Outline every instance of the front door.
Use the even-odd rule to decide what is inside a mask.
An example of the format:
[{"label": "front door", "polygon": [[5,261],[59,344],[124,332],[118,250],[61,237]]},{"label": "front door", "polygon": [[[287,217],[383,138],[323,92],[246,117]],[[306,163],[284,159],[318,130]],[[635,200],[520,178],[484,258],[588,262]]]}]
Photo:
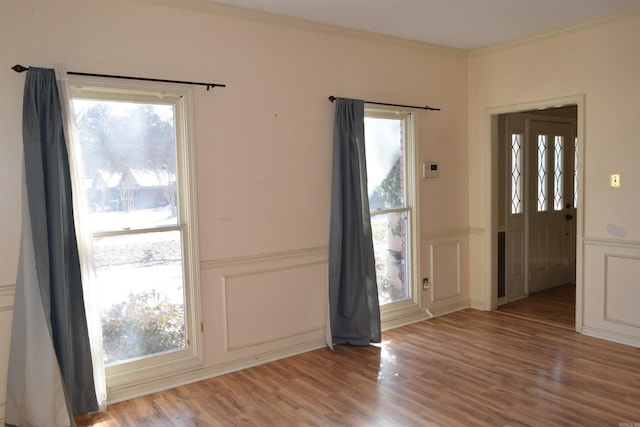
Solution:
[{"label": "front door", "polygon": [[575,253],[576,211],[574,199],[575,125],[571,122],[531,119],[528,126],[529,146],[528,168],[530,172],[528,187],[529,191],[528,220],[529,294],[575,281]]},{"label": "front door", "polygon": [[508,114],[506,122],[506,168],[506,214],[505,265],[506,299],[510,301],[524,297],[528,294],[575,281],[576,244],[575,155],[575,120],[529,114]]}]

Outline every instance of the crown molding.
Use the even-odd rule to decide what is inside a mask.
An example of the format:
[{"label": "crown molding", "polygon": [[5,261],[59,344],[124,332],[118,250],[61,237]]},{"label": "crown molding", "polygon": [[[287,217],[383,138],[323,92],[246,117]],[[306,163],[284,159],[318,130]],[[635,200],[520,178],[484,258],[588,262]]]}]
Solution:
[{"label": "crown molding", "polygon": [[464,56],[468,55],[468,50],[449,47],[412,40],[338,26],[321,23],[274,13],[260,11],[218,3],[211,0],[136,0],[139,2],[206,13],[260,23],[318,33],[395,45],[422,50]]},{"label": "crown molding", "polygon": [[498,43],[483,47],[469,50],[468,53],[469,57],[480,56],[486,54],[497,52],[511,48],[520,46],[551,38],[580,31],[586,29],[628,18],[632,18],[640,15],[640,7],[634,7],[632,8],[595,18],[575,24],[521,38],[515,40]]}]

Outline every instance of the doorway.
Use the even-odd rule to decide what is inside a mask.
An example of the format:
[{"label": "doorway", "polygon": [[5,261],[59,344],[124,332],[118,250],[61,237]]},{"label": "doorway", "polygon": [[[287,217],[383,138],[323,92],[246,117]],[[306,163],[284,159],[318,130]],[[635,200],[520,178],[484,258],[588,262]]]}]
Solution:
[{"label": "doorway", "polygon": [[[581,95],[557,100],[507,107],[490,111],[492,217],[490,221],[493,236],[490,240],[492,260],[491,289],[490,293],[492,308],[512,314],[553,323],[555,318],[566,326],[581,332],[582,315],[581,306],[582,299],[580,269],[581,246],[575,243],[580,242],[582,218],[579,216],[583,175],[581,154],[584,99]],[[567,320],[567,309],[571,310],[569,315],[574,321]]]}]

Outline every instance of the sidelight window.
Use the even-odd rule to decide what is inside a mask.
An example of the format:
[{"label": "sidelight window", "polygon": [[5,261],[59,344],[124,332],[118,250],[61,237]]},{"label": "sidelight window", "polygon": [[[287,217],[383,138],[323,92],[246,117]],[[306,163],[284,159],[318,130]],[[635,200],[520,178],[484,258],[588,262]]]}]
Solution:
[{"label": "sidelight window", "polygon": [[546,211],[548,206],[548,190],[547,186],[548,180],[548,171],[547,167],[548,161],[548,139],[547,135],[538,135],[537,148],[537,186],[538,190],[537,199],[537,209],[539,212]]},{"label": "sidelight window", "polygon": [[513,133],[511,136],[511,214],[522,214],[523,179],[522,175],[523,171],[523,155],[522,157],[523,139],[524,135],[521,133]]},{"label": "sidelight window", "polygon": [[563,177],[564,153],[564,136],[555,136],[554,141],[554,210],[558,211],[564,209],[563,203],[564,197]]}]

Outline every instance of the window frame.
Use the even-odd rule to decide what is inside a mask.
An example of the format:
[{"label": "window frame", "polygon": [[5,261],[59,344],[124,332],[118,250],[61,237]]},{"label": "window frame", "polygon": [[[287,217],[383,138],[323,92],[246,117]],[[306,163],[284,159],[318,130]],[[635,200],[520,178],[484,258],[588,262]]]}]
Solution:
[{"label": "window frame", "polygon": [[[137,393],[151,391],[144,390],[146,382],[202,366],[203,362],[202,318],[200,303],[200,283],[199,248],[197,236],[196,173],[195,166],[193,88],[189,86],[170,83],[134,81],[88,76],[68,75],[68,82],[71,99],[99,99],[107,101],[126,101],[148,103],[171,104],[174,108],[174,122],[176,141],[176,182],[178,221],[177,225],[136,231],[141,233],[159,231],[180,231],[182,240],[183,283],[184,289],[186,348],[105,366],[106,383],[108,390],[136,388]],[[113,234],[99,231],[91,234],[90,238]],[[119,400],[119,396],[113,396],[109,392],[109,401]]]},{"label": "window frame", "polygon": [[[404,177],[405,183],[405,207],[400,209],[376,210],[370,210],[370,215],[402,211],[407,213],[408,235],[409,241],[406,246],[408,253],[406,259],[407,265],[407,277],[409,294],[408,298],[380,305],[381,321],[383,330],[398,326],[407,323],[402,320],[423,311],[420,272],[420,243],[418,183],[419,179],[418,171],[420,171],[417,141],[417,120],[415,112],[411,108],[393,107],[388,107],[365,103],[365,118],[403,119],[405,124],[404,141],[404,148],[403,152],[405,169]],[[365,151],[367,142],[365,138]]]}]

